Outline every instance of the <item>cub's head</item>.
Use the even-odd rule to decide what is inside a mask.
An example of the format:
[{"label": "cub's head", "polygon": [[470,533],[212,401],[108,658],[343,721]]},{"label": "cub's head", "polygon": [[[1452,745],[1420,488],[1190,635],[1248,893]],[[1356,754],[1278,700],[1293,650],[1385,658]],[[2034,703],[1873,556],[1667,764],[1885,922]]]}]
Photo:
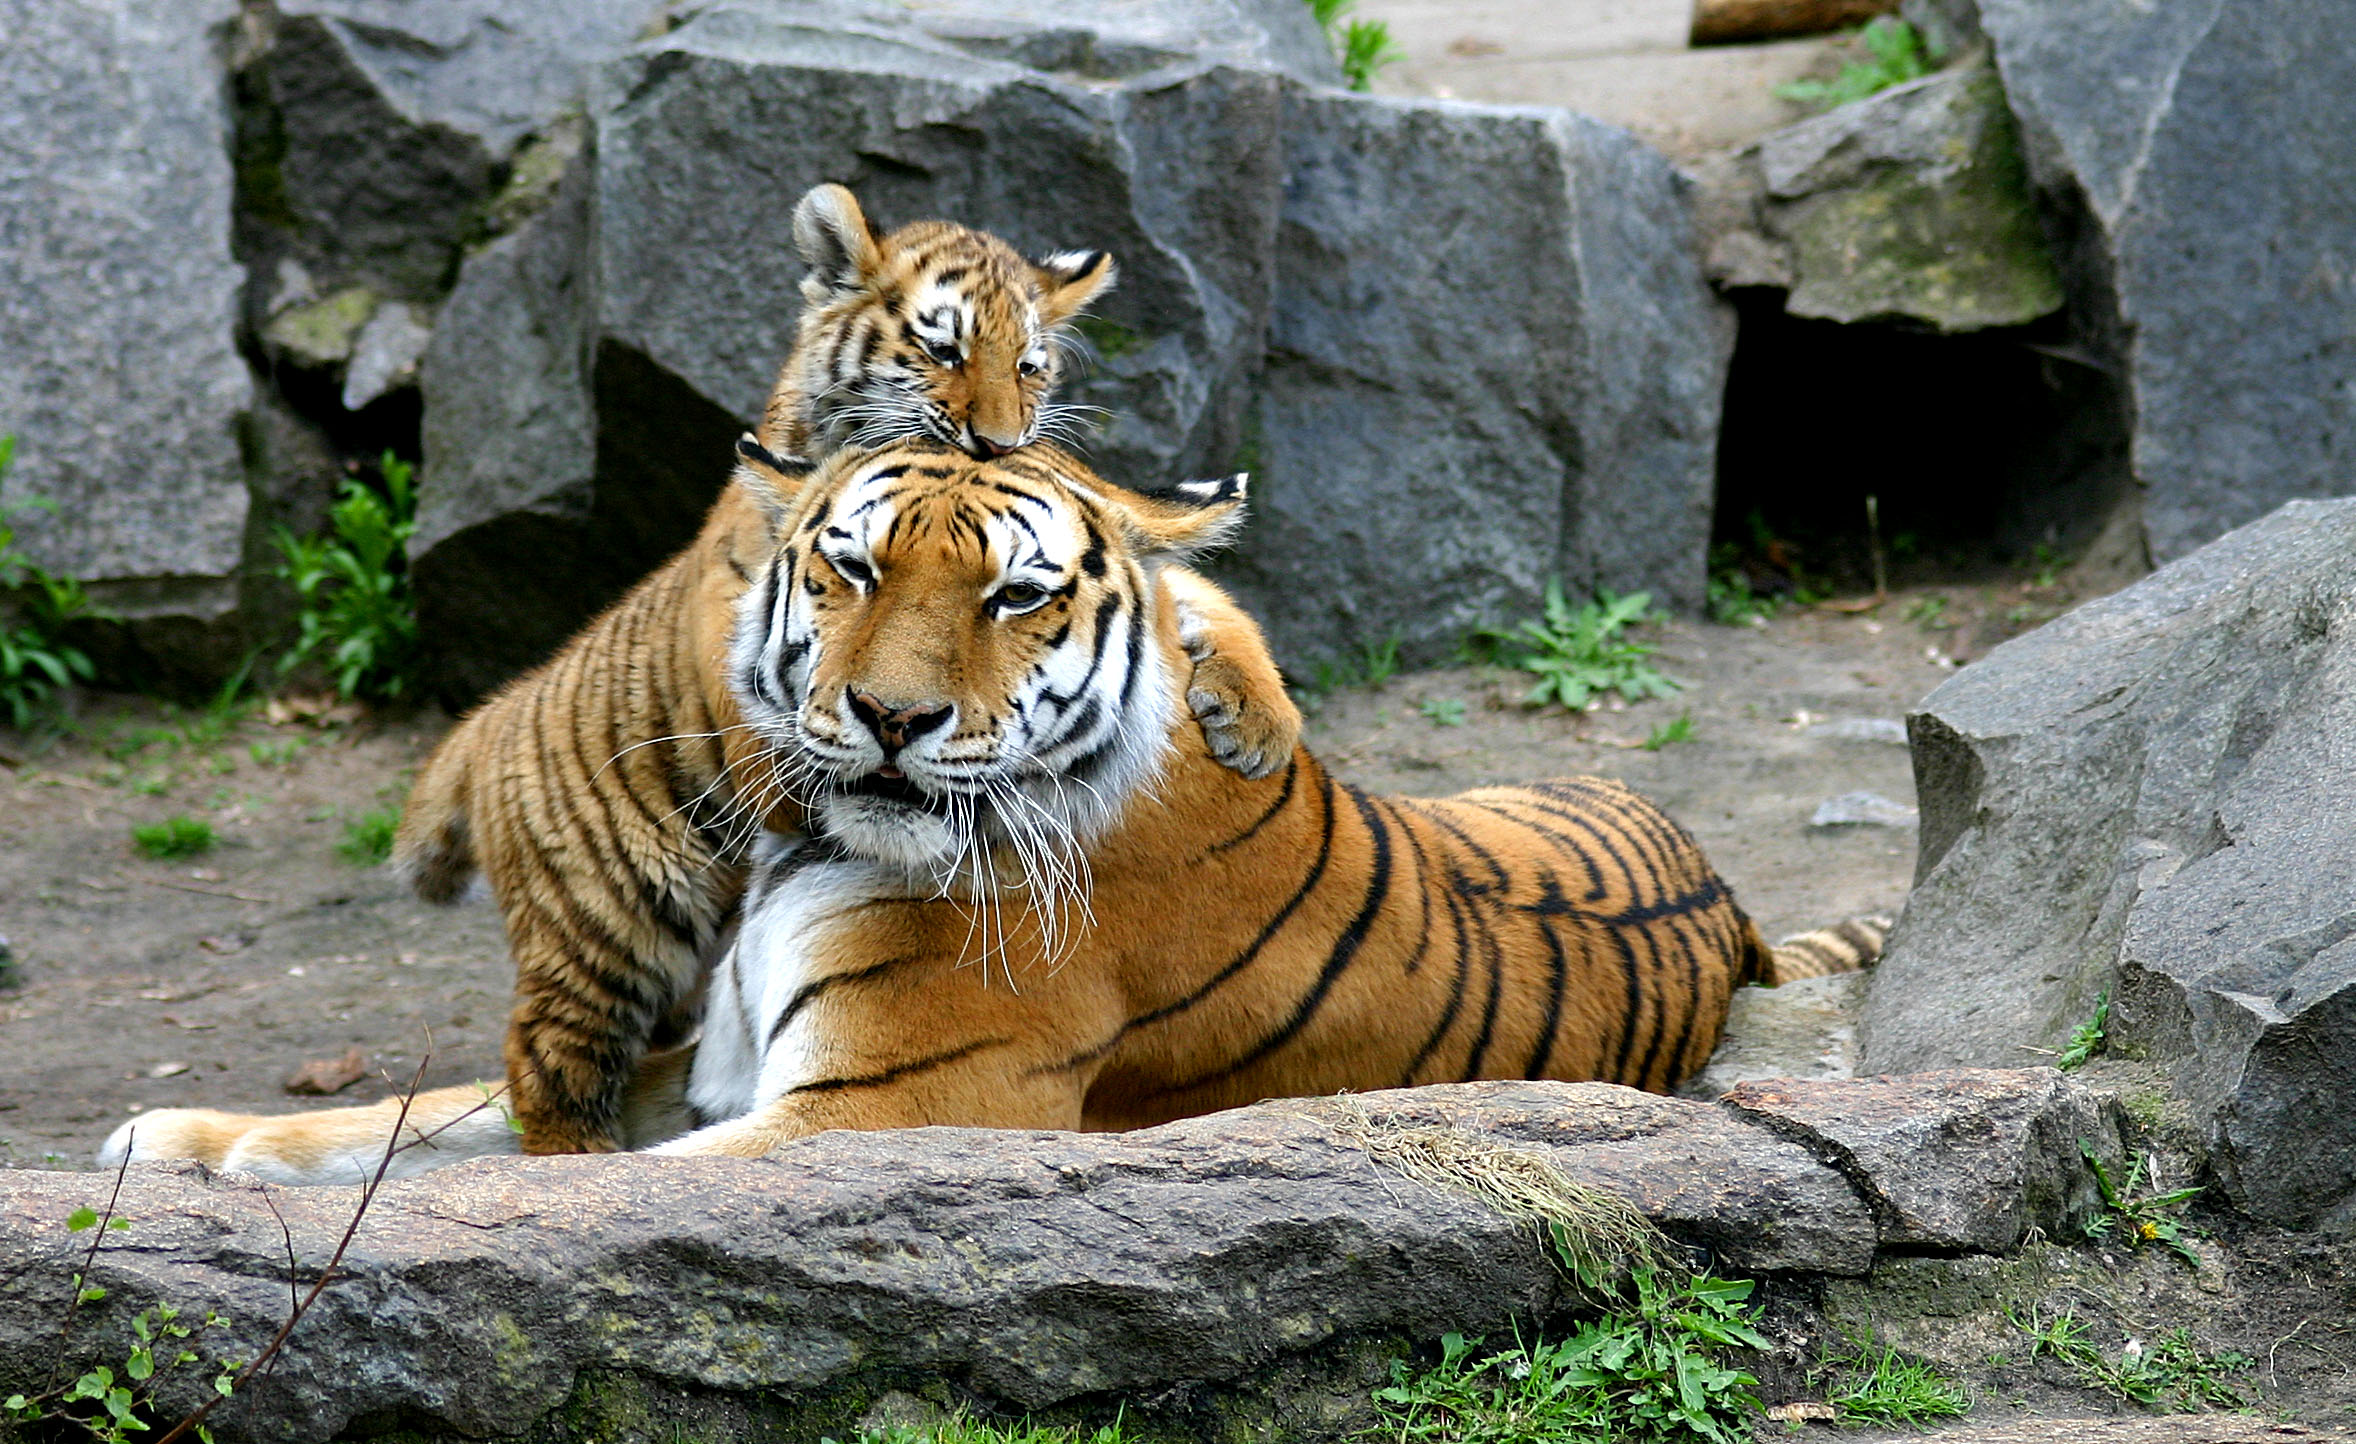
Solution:
[{"label": "cub's head", "polygon": [[1024,860],[1069,858],[1161,770],[1180,717],[1174,635],[1155,576],[1159,566],[1219,544],[1241,519],[1244,477],[1181,485],[1166,496],[1147,497],[1105,484],[1065,453],[1045,445],[987,462],[926,440],[870,452],[842,451],[810,471],[763,454],[750,437],[739,448],[778,495],[776,552],[739,604],[729,683],[746,721],[784,763],[810,813],[812,831],[850,852],[944,880],[1003,844]]},{"label": "cub's head", "polygon": [[793,233],[811,271],[802,284],[806,305],[797,351],[799,387],[815,451],[877,445],[908,436],[928,436],[980,458],[1001,455],[1036,439],[1065,432],[1067,411],[1046,400],[1060,377],[1068,323],[1114,281],[1115,264],[1105,251],[1068,251],[1032,262],[995,236],[945,222],[920,222],[883,234],[871,227],[849,190],[829,183],[812,189],[796,206]]}]

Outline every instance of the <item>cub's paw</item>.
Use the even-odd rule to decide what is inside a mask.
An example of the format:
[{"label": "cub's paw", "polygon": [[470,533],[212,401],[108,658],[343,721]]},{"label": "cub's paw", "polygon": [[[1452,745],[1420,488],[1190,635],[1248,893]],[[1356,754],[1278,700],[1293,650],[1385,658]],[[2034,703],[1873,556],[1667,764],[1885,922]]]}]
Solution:
[{"label": "cub's paw", "polygon": [[1279,676],[1254,637],[1237,639],[1223,647],[1216,622],[1202,611],[1182,601],[1178,609],[1180,639],[1194,665],[1186,693],[1188,708],[1200,726],[1213,759],[1250,780],[1269,776],[1290,757],[1299,739],[1301,718]]},{"label": "cub's paw", "polygon": [[1197,661],[1187,694],[1188,706],[1201,727],[1213,759],[1251,780],[1269,776],[1291,753],[1298,734],[1298,726],[1256,704],[1243,671],[1225,657],[1211,656]]},{"label": "cub's paw", "polygon": [[411,1177],[465,1158],[517,1153],[519,1143],[504,1114],[483,1089],[457,1088],[430,1091],[414,1100],[404,1118],[398,1098],[377,1104],[277,1116],[245,1115],[194,1109],[158,1110],[135,1117],[117,1128],[98,1152],[99,1165],[112,1168],[131,1162],[193,1160],[214,1171],[248,1173],[268,1182],[303,1185],[363,1183],[383,1167],[387,1178]]}]

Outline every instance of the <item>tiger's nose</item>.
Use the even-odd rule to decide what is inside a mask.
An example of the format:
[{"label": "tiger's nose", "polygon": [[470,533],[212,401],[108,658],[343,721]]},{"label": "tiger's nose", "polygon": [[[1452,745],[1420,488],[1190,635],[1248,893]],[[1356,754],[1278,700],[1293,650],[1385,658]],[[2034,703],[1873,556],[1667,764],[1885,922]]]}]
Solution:
[{"label": "tiger's nose", "polygon": [[950,720],[955,708],[949,703],[929,703],[894,706],[865,693],[853,691],[848,698],[852,711],[876,739],[888,760],[913,741],[940,728]]},{"label": "tiger's nose", "polygon": [[967,450],[978,459],[992,459],[1008,454],[1019,446],[1019,441],[1003,441],[988,435],[974,428],[969,427],[967,433],[969,443]]}]

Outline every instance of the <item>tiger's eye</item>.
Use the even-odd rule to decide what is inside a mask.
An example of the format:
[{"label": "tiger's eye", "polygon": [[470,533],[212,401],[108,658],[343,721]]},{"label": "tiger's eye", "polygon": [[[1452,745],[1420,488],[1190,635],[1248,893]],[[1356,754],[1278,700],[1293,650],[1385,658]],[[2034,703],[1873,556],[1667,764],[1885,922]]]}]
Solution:
[{"label": "tiger's eye", "polygon": [[1037,604],[1048,595],[1045,590],[1035,585],[1017,582],[1001,588],[996,597],[1001,604],[1013,608],[1023,608]]}]

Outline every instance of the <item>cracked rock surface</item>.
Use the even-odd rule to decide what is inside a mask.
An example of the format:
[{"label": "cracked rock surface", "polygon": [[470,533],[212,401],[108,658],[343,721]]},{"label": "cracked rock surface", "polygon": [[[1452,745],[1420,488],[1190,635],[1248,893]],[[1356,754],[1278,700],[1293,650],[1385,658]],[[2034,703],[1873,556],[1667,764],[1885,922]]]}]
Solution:
[{"label": "cracked rock surface", "polygon": [[2057,1050],[2111,989],[2110,1050],[2157,1066],[2207,1145],[2226,1192],[2245,1211],[2280,1226],[2344,1228],[2356,1213],[2356,1125],[2343,1104],[2356,1053],[2356,807],[2356,587],[2346,560],[2356,549],[2356,501],[2300,501],[1994,652],[1938,688],[1911,720],[1922,825],[1917,884],[1872,987],[1861,1031],[1866,1070],[1890,1071],[2012,1061],[2027,1047]]},{"label": "cracked rock surface", "polygon": [[[605,1156],[481,1161],[382,1189],[331,1287],[292,1337],[270,1383],[215,1416],[224,1438],[316,1441],[393,1417],[428,1433],[517,1434],[544,1420],[589,1380],[627,1375],[726,1396],[810,1396],[876,1377],[942,1376],[1014,1408],[1231,1380],[1333,1344],[1505,1327],[1562,1305],[1562,1281],[1530,1230],[1472,1199],[1387,1172],[1356,1141],[1366,1127],[1443,1125],[1490,1144],[1538,1153],[1574,1180],[1628,1197],[1674,1237],[1709,1248],[1722,1271],[1860,1275],[1886,1250],[2003,1248],[2027,1221],[2058,1222],[2086,1200],[2047,1183],[2075,1157],[2074,1129],[2110,1127],[2091,1094],[2046,1070],[1741,1089],[1725,1103],[1658,1097],[1607,1085],[1502,1082],[1270,1103],[1126,1135],[937,1129],[815,1136],[762,1161]],[[68,1351],[103,1352],[140,1307],[163,1300],[228,1316],[218,1354],[251,1358],[284,1318],[288,1293],[280,1215],[307,1270],[330,1254],[353,1208],[350,1190],[272,1188],[183,1166],[132,1169],[91,1275],[109,1294],[69,1335]],[[57,1318],[87,1238],[63,1227],[74,1207],[105,1203],[103,1177],[22,1172],[0,1175],[0,1387],[18,1388],[56,1358]]]}]

